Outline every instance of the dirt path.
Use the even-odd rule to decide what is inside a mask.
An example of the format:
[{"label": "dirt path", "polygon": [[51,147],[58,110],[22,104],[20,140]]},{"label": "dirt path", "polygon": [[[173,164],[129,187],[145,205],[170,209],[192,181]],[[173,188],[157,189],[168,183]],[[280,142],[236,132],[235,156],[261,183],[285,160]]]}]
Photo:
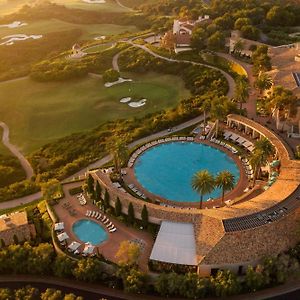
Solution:
[{"label": "dirt path", "polygon": [[4,122],[0,122],[0,127],[4,128],[3,129],[3,133],[2,140],[3,143],[15,157],[17,157],[20,162],[20,163],[25,171],[27,180],[28,179],[30,179],[34,174],[33,168],[31,166],[29,162],[25,157],[19,150],[16,146],[10,143],[9,138],[9,128]]}]

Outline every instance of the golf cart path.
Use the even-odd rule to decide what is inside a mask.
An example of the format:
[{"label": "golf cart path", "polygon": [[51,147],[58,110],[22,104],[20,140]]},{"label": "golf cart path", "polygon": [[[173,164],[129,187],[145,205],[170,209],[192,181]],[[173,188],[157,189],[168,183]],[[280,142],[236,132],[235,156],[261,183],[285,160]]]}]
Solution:
[{"label": "golf cart path", "polygon": [[17,157],[20,162],[20,163],[25,171],[26,175],[26,179],[30,179],[34,174],[33,168],[31,166],[29,162],[25,157],[19,150],[16,146],[10,143],[9,138],[9,128],[4,122],[0,122],[0,127],[4,128],[3,129],[2,142],[9,150],[15,157]]},{"label": "golf cart path", "polygon": [[[234,79],[232,79],[234,78],[224,71],[216,67],[209,65],[197,62],[186,60],[182,60],[174,59],[159,55],[143,45],[136,44],[130,40],[126,40],[128,41],[123,41],[134,47],[139,48],[143,50],[153,56],[160,59],[171,62],[184,63],[186,63],[194,65],[202,66],[216,70],[221,72],[228,82],[229,88],[227,95],[228,98],[232,98],[234,97],[235,87],[236,85]],[[114,69],[118,71],[120,71],[120,69],[118,63],[118,59],[120,55],[124,50],[115,55],[112,62],[113,68]]]}]

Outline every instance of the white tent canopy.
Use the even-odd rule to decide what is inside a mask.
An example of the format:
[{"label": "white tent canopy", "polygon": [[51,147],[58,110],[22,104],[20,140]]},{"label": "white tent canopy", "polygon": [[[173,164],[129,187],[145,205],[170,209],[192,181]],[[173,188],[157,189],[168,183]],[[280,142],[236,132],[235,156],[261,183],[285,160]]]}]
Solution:
[{"label": "white tent canopy", "polygon": [[66,232],[64,232],[58,235],[57,236],[59,241],[61,242],[69,238],[69,237]]},{"label": "white tent canopy", "polygon": [[94,251],[95,246],[91,245],[93,244],[88,243],[84,245],[86,246],[85,247],[82,253],[85,254],[92,254]]},{"label": "white tent canopy", "polygon": [[67,247],[72,251],[74,251],[78,249],[81,245],[81,244],[75,241],[74,241]]},{"label": "white tent canopy", "polygon": [[56,230],[54,231],[59,231],[64,229],[64,223],[62,222],[58,223],[56,223],[54,229]]},{"label": "white tent canopy", "polygon": [[195,241],[194,228],[192,223],[180,223],[165,221],[163,221],[158,234],[151,253],[150,259],[153,260],[170,263],[188,265],[197,265],[196,254],[196,245]]}]

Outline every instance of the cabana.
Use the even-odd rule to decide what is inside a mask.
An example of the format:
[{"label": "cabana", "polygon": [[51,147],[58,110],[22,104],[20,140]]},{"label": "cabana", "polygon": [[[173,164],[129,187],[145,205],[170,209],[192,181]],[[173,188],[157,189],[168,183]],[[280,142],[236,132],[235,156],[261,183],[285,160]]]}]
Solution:
[{"label": "cabana", "polygon": [[65,232],[62,233],[58,235],[57,236],[57,237],[60,243],[61,242],[62,242],[68,239],[69,237],[67,233]]},{"label": "cabana", "polygon": [[75,241],[73,241],[68,247],[69,250],[73,252],[78,249],[81,245],[81,244]]},{"label": "cabana", "polygon": [[86,243],[83,251],[82,254],[88,255],[93,254],[95,247],[96,246],[94,246],[90,243]]},{"label": "cabana", "polygon": [[56,231],[59,231],[64,230],[64,223],[62,222],[58,223],[56,223],[54,227],[55,232]]}]

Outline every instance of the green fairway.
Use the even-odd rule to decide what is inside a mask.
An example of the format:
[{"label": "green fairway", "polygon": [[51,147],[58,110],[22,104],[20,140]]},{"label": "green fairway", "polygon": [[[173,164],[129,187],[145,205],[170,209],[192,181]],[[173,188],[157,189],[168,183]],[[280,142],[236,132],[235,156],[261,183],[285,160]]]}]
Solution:
[{"label": "green fairway", "polygon": [[87,3],[81,0],[53,0],[53,2],[67,7],[74,8],[89,10],[101,11],[106,12],[128,12],[129,10],[120,6],[113,0],[105,0],[105,3],[99,3],[101,4],[93,3]]},{"label": "green fairway", "polygon": [[[26,79],[0,83],[0,93],[6,97],[0,97],[0,120],[6,122],[10,128],[11,141],[28,153],[49,142],[72,133],[90,129],[105,121],[120,118],[139,117],[148,113],[176,106],[180,99],[190,96],[189,92],[184,87],[184,82],[180,78],[173,76],[153,74],[130,76],[135,82],[116,85],[110,88],[105,88],[101,78],[87,78],[70,82],[44,83],[39,83]],[[136,100],[146,98],[147,102],[145,106],[138,108],[134,108],[119,102],[121,98],[129,96]]]},{"label": "green fairway", "polygon": [[138,32],[137,28],[134,26],[123,26],[111,24],[75,24],[54,19],[47,20],[35,21],[24,26],[17,28],[0,28],[0,38],[6,36],[16,34],[28,34],[26,35],[35,34],[46,34],[51,32],[55,32],[64,31],[75,29],[80,29],[84,32],[81,37],[82,40],[92,39],[95,37],[104,35],[104,36],[120,34],[126,32]]}]

